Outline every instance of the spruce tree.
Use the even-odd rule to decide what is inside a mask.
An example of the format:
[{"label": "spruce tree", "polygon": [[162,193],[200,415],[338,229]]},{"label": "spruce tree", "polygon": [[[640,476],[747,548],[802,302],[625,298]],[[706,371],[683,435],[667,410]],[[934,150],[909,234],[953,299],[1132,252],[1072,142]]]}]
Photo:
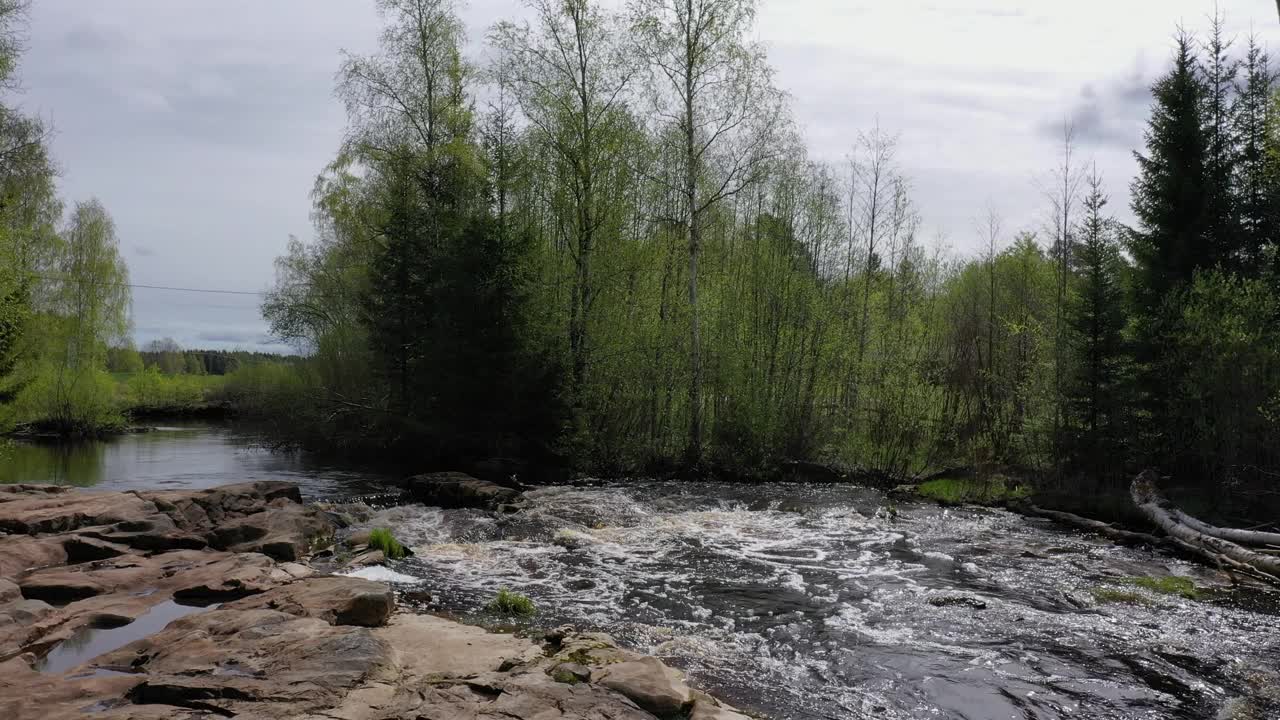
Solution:
[{"label": "spruce tree", "polygon": [[1071,414],[1071,431],[1077,465],[1091,469],[1114,468],[1123,460],[1122,443],[1128,415],[1129,357],[1123,333],[1127,320],[1123,281],[1124,263],[1118,240],[1118,225],[1103,213],[1108,200],[1104,193],[1101,179],[1095,170],[1087,180],[1088,191],[1083,203],[1085,216],[1076,233],[1078,243],[1073,249],[1073,264],[1078,286],[1068,306],[1067,318],[1072,338],[1075,374],[1071,381],[1067,399]]},{"label": "spruce tree", "polygon": [[1238,148],[1238,158],[1233,185],[1238,215],[1240,267],[1247,274],[1259,273],[1264,262],[1265,248],[1277,242],[1280,228],[1280,161],[1271,135],[1277,119],[1273,96],[1275,88],[1275,75],[1271,69],[1269,56],[1255,37],[1250,37],[1239,81],[1237,85],[1233,113],[1235,142]]},{"label": "spruce tree", "polygon": [[1221,13],[1215,13],[1211,22],[1209,36],[1204,45],[1202,112],[1205,142],[1204,187],[1205,229],[1213,261],[1233,270],[1239,268],[1242,259],[1240,226],[1236,195],[1233,191],[1233,181],[1239,161],[1239,152],[1235,130],[1237,105],[1233,100],[1235,87],[1240,73],[1240,62],[1231,56],[1233,40],[1225,36],[1225,19]]},{"label": "spruce tree", "polygon": [[1148,315],[1157,313],[1167,294],[1189,283],[1198,267],[1213,266],[1218,259],[1209,236],[1209,221],[1206,203],[1208,144],[1203,116],[1206,91],[1191,37],[1185,33],[1178,35],[1173,68],[1152,87],[1155,103],[1144,137],[1146,153],[1135,153],[1140,172],[1132,186],[1132,208],[1141,226],[1132,234],[1130,248],[1136,264],[1136,299],[1139,310]]}]

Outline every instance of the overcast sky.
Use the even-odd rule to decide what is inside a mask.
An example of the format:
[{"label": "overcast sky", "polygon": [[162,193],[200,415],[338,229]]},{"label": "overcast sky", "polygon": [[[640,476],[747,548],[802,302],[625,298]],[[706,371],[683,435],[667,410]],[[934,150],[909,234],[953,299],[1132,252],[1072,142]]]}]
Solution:
[{"label": "overcast sky", "polygon": [[[70,202],[98,196],[114,215],[134,284],[261,292],[273,281],[272,259],[282,252],[290,234],[311,237],[309,190],[338,145],[346,119],[331,90],[341,48],[360,53],[372,51],[381,24],[371,0],[35,0],[30,27],[30,48],[21,71],[26,89],[16,102],[52,121],[63,196]],[[1052,164],[1063,119],[1076,119],[1083,157],[1097,160],[1118,211],[1127,216],[1128,189],[1154,77],[1165,67],[1176,24],[1202,30],[1213,0],[763,0],[758,30],[816,158],[839,161],[862,131],[876,124],[901,136],[899,161],[912,181],[928,234],[945,233],[948,244],[961,251],[975,247],[974,219],[990,204],[1004,216],[1007,230],[1039,227],[1044,205],[1039,188]],[[271,346],[253,295],[217,295],[138,289],[133,294],[139,344],[167,335],[190,347],[255,348]],[[1231,30],[1242,38],[1252,32],[1280,48],[1280,20],[1273,0],[1220,0]],[[520,0],[474,0],[464,12],[476,49],[490,23],[520,14]]]}]

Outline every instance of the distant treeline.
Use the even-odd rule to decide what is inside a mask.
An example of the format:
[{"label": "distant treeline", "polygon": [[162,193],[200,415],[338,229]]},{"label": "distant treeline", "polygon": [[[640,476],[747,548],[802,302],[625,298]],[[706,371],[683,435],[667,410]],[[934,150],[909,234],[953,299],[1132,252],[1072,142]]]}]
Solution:
[{"label": "distant treeline", "polygon": [[153,368],[167,375],[185,374],[222,376],[231,374],[247,365],[267,362],[278,363],[289,363],[301,360],[299,356],[239,350],[219,350],[183,349],[170,339],[149,343],[144,350],[138,351],[127,345],[109,348],[107,352],[107,369],[114,373],[128,373]]}]

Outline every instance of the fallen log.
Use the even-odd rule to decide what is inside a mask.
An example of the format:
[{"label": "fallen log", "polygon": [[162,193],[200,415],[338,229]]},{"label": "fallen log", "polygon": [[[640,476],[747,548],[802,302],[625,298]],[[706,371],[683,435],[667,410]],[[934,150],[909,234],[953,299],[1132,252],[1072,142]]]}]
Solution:
[{"label": "fallen log", "polygon": [[1233,542],[1242,545],[1265,547],[1269,546],[1280,547],[1280,533],[1274,533],[1212,526],[1193,517],[1174,507],[1169,506],[1169,512],[1176,520],[1201,533]]},{"label": "fallen log", "polygon": [[1171,546],[1179,547],[1168,538],[1158,537],[1152,534],[1135,532],[1123,529],[1111,524],[1065,512],[1045,509],[1031,504],[1023,504],[1015,507],[1030,514],[1052,520],[1059,523],[1072,526],[1085,531],[1099,534],[1122,544],[1134,545]]},{"label": "fallen log", "polygon": [[1260,553],[1225,539],[1199,531],[1181,520],[1179,516],[1184,516],[1161,495],[1156,486],[1157,476],[1152,470],[1145,470],[1131,484],[1131,496],[1138,509],[1171,538],[1215,564],[1260,575],[1274,582],[1280,582],[1280,558]]}]

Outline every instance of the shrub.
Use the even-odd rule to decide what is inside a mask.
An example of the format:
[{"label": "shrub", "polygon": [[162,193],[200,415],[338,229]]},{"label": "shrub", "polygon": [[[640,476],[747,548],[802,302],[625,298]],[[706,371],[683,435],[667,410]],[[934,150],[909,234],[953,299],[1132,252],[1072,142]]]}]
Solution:
[{"label": "shrub", "polygon": [[163,411],[182,412],[205,407],[221,383],[221,379],[215,376],[177,375],[166,375],[154,366],[129,376],[125,383],[125,393],[130,409],[151,412]]},{"label": "shrub", "polygon": [[40,430],[71,436],[91,436],[122,429],[125,423],[117,396],[116,385],[110,375],[100,370],[71,370],[50,365],[45,365],[36,369],[28,381],[18,393],[14,403],[3,411],[7,418],[0,419],[0,425],[29,425]]},{"label": "shrub", "polygon": [[486,610],[493,613],[504,615],[522,617],[529,617],[537,613],[536,609],[531,599],[524,595],[510,591],[506,589],[501,589],[495,598],[486,606]]},{"label": "shrub", "polygon": [[380,528],[372,531],[370,534],[368,543],[369,547],[382,551],[388,559],[401,559],[407,556],[406,550],[401,543],[396,540],[389,529]]},{"label": "shrub", "polygon": [[920,496],[943,504],[953,505],[966,504],[997,505],[1029,497],[1031,493],[1030,488],[998,475],[984,479],[943,478],[929,481],[920,485],[917,491]]}]

